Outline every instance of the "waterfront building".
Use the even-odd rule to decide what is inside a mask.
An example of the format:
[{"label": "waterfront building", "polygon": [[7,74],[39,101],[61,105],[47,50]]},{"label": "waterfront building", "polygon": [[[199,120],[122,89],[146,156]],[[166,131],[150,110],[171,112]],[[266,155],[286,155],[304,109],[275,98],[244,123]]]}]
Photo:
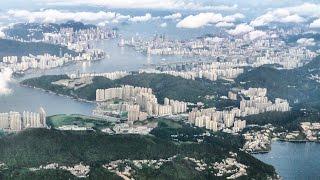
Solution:
[{"label": "waterfront building", "polygon": [[43,128],[47,126],[46,123],[46,113],[44,109],[40,107],[39,113],[25,111],[21,114],[18,112],[11,111],[8,113],[0,113],[0,129],[11,131],[20,131],[24,129],[31,128]]}]

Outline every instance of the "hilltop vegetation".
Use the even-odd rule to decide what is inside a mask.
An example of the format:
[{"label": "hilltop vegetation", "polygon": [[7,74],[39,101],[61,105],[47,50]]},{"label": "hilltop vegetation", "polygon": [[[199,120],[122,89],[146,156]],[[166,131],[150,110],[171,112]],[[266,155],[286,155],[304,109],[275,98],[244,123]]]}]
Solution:
[{"label": "hilltop vegetation", "polygon": [[[318,111],[320,110],[320,83],[310,79],[311,74],[316,75],[320,75],[320,57],[317,57],[309,63],[304,66],[300,68],[289,70],[280,70],[272,68],[273,67],[264,66],[253,69],[239,76],[236,80],[237,86],[246,88],[253,87],[262,87],[268,89],[268,96],[272,99],[279,97],[280,98],[286,99],[289,101],[290,105],[297,109],[303,108]],[[245,82],[244,86],[241,82]]]},{"label": "hilltop vegetation", "polygon": [[251,115],[243,118],[247,121],[247,124],[255,124],[260,125],[262,126],[267,124],[271,124],[276,127],[283,132],[284,131],[298,131],[300,128],[300,123],[303,122],[319,122],[320,120],[320,115],[318,112],[314,112],[308,111],[306,112],[294,110],[293,111],[287,112],[268,112],[260,114],[255,115]]},{"label": "hilltop vegetation", "polygon": [[[218,97],[222,95],[227,95],[227,91],[231,86],[220,81],[214,82],[203,80],[190,80],[184,79],[180,77],[175,77],[170,75],[160,74],[142,74],[130,75],[120,79],[112,81],[112,80],[102,77],[97,77],[93,78],[93,83],[81,88],[75,90],[66,88],[66,87],[55,85],[51,83],[63,79],[69,79],[65,76],[54,76],[56,75],[37,77],[39,78],[34,78],[23,81],[22,84],[32,87],[42,88],[43,89],[52,91],[61,94],[68,95],[73,97],[78,98],[89,100],[95,100],[96,93],[96,89],[118,87],[122,85],[130,85],[135,86],[152,88],[156,96],[160,102],[166,97],[178,100],[195,103],[200,101],[205,102],[207,101],[205,97],[207,95]],[[218,105],[219,101],[215,101]],[[210,103],[214,102],[212,99]]]},{"label": "hilltop vegetation", "polygon": [[[244,179],[264,179],[275,176],[275,171],[273,167],[265,164],[248,154],[238,150],[243,144],[241,138],[236,136],[230,135],[219,134],[212,136],[203,137],[203,142],[199,143],[192,135],[197,135],[199,139],[203,131],[197,128],[194,128],[172,122],[166,123],[164,119],[163,122],[155,131],[154,136],[128,135],[109,135],[97,132],[82,132],[62,131],[42,129],[32,129],[0,138],[0,161],[7,165],[7,170],[0,170],[0,178],[9,179],[22,179],[32,177],[36,179],[58,176],[62,179],[74,179],[68,172],[57,170],[49,170],[43,171],[31,172],[26,168],[35,167],[52,163],[58,163],[61,165],[73,165],[82,162],[90,167],[89,179],[95,179],[95,177],[113,179],[118,176],[102,168],[102,165],[111,161],[121,159],[158,159],[171,157],[175,155],[180,156],[175,160],[166,164],[157,170],[148,168],[144,168],[138,171],[136,177],[138,179],[148,179],[156,176],[160,179],[210,179],[215,178],[213,174],[208,171],[199,172],[194,169],[194,165],[187,163],[181,158],[186,157],[191,157],[204,160],[206,163],[219,162],[223,159],[229,156],[229,152],[234,152],[238,154],[237,158],[238,162],[248,165],[248,176],[241,177]],[[170,137],[178,132],[181,135],[188,138],[183,139],[178,143]],[[165,137],[161,136],[165,132]],[[187,132],[188,136],[183,135]]]}]

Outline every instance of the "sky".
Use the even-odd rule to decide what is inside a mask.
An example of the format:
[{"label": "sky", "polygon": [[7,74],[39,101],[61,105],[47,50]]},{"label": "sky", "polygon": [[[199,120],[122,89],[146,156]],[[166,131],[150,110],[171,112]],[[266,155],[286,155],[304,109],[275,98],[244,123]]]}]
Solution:
[{"label": "sky", "polygon": [[264,8],[272,8],[297,5],[306,2],[315,3],[320,1],[318,0],[262,0],[264,1],[258,0],[160,0],[162,1],[156,0],[67,0],[69,1],[63,0],[0,0],[0,6],[2,10],[6,10],[12,8],[19,8],[34,9],[43,7],[47,7],[57,5],[99,5],[111,7],[116,8],[161,8],[165,9],[172,8],[200,7],[214,7],[214,6],[222,8],[234,7],[236,5],[241,8],[259,7]]},{"label": "sky", "polygon": [[[179,21],[175,24],[177,28],[185,28],[189,29],[200,28],[210,25],[214,25],[221,28],[230,28],[234,27],[233,31],[228,31],[232,34],[237,34],[243,31],[250,31],[257,27],[268,25],[274,23],[307,23],[312,28],[320,28],[320,0],[216,0],[121,0],[26,0],[0,0],[0,32],[4,22],[40,22],[53,23],[71,20],[103,25],[111,23],[127,22],[136,23],[162,19]],[[168,22],[161,22],[161,27],[166,27]]]},{"label": "sky", "polygon": [[304,24],[312,30],[320,30],[320,0],[214,0],[117,0],[15,0],[0,0],[0,36],[2,35],[1,30],[10,23],[21,22],[57,23],[72,20],[104,26],[109,24],[130,23],[141,23],[158,22],[158,28],[166,28],[172,24],[179,29],[195,29],[206,28],[212,26],[226,30],[226,32],[232,35],[240,35],[244,33],[250,33],[253,37],[265,35],[260,31],[256,31],[262,26],[272,25],[276,23],[287,24]]}]

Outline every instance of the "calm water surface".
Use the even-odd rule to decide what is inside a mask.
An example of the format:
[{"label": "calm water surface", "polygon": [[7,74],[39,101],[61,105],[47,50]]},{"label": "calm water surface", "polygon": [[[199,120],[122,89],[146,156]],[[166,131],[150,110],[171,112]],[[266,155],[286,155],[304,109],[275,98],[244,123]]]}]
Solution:
[{"label": "calm water surface", "polygon": [[258,154],[253,156],[268,164],[273,165],[278,173],[283,179],[288,180],[313,180],[320,179],[320,164],[319,160],[320,154],[320,143],[299,143],[277,142],[273,142],[272,146],[272,150],[268,153],[264,154]]},{"label": "calm water surface", "polygon": [[99,42],[95,43],[96,48],[104,49],[108,53],[110,57],[99,61],[88,63],[78,63],[59,68],[43,71],[38,70],[29,72],[25,77],[9,84],[14,93],[6,96],[0,96],[0,112],[6,112],[11,110],[20,112],[25,110],[32,111],[37,111],[42,106],[47,110],[48,115],[59,114],[82,114],[91,115],[92,109],[94,108],[94,104],[82,102],[79,102],[69,98],[43,92],[43,91],[20,86],[18,82],[24,79],[44,75],[63,74],[81,72],[109,72],[123,70],[130,71],[137,70],[143,66],[143,64],[154,63],[158,63],[162,61],[173,61],[186,60],[183,58],[177,58],[169,57],[164,59],[158,56],[148,57],[130,48],[121,48],[117,46],[118,40],[108,40]]}]

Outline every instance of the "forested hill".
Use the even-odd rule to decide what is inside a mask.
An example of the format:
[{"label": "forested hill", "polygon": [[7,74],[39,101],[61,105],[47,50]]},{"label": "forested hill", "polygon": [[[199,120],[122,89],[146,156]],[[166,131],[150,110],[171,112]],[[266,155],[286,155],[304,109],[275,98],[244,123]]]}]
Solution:
[{"label": "forested hill", "polygon": [[[55,75],[43,76],[26,80],[21,83],[31,87],[35,87],[61,94],[88,100],[95,100],[96,96],[96,89],[105,89],[115,87],[119,87],[122,85],[128,85],[152,88],[160,103],[166,97],[177,100],[196,103],[199,102],[203,102],[212,106],[220,107],[221,106],[229,106],[229,103],[235,103],[222,99],[218,98],[223,95],[226,96],[231,86],[223,81],[212,82],[205,80],[191,80],[164,74],[147,74],[143,73],[139,74],[130,75],[114,81],[103,77],[97,77],[93,78],[93,83],[87,85],[78,89],[71,89],[66,87],[53,84],[51,83],[63,79],[68,79],[68,77],[63,75]],[[216,97],[216,100],[210,100],[205,97],[208,95]]]},{"label": "forested hill", "polygon": [[290,102],[291,106],[294,106],[298,108],[309,108],[313,109],[320,110],[320,83],[313,79],[311,79],[311,75],[320,75],[320,56],[319,56],[313,60],[309,63],[302,67],[296,69],[288,70],[282,70],[276,69],[272,67],[266,66],[262,66],[251,70],[239,76],[236,80],[237,85],[245,88],[254,87],[262,87],[268,89],[268,96],[271,98],[276,98],[278,97],[286,99]]},{"label": "forested hill", "polygon": [[[184,157],[190,157],[198,159],[202,159],[208,164],[221,161],[230,156],[230,152],[234,152],[238,154],[236,160],[248,166],[246,176],[241,177],[241,179],[265,179],[275,177],[275,171],[273,167],[262,162],[256,159],[251,155],[238,150],[243,144],[240,138],[232,135],[224,134],[217,134],[216,136],[204,137],[202,144],[196,141],[204,131],[187,125],[175,124],[171,126],[173,122],[167,123],[165,121],[151,133],[155,136],[125,135],[111,135],[95,132],[82,132],[62,131],[42,129],[32,129],[0,138],[0,162],[6,165],[5,169],[0,169],[0,179],[26,179],[26,177],[34,177],[31,179],[54,179],[57,175],[63,179],[76,179],[71,174],[65,171],[58,170],[44,171],[29,171],[28,168],[37,167],[51,163],[70,166],[81,162],[90,166],[90,173],[88,179],[113,179],[117,176],[101,166],[111,161],[122,159],[139,160],[167,158],[177,155],[178,157],[171,162],[166,163],[159,169],[154,169],[146,167],[136,170],[135,179],[152,179],[155,177],[162,179],[226,179],[226,176],[218,177],[209,171],[197,171],[194,164],[184,160]],[[171,136],[175,134],[180,134],[183,138],[180,143],[174,142]]]},{"label": "forested hill", "polygon": [[7,56],[16,56],[20,57],[21,56],[25,56],[30,54],[35,55],[41,55],[45,53],[58,56],[60,55],[60,48],[63,54],[67,53],[73,55],[77,54],[73,51],[69,50],[65,47],[63,46],[55,45],[39,42],[23,42],[11,40],[4,39],[0,39],[0,61],[2,61],[2,57]]}]

